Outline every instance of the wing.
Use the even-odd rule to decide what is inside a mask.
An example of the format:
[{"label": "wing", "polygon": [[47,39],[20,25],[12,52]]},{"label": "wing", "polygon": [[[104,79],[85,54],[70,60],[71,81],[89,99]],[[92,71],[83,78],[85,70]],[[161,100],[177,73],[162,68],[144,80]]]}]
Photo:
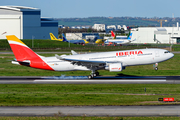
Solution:
[{"label": "wing", "polygon": [[71,62],[73,65],[78,65],[87,67],[88,69],[97,68],[97,69],[106,68],[104,67],[108,64],[115,63],[121,63],[118,61],[101,61],[87,60],[74,59],[66,58],[56,55],[55,56],[56,58],[62,60]]}]

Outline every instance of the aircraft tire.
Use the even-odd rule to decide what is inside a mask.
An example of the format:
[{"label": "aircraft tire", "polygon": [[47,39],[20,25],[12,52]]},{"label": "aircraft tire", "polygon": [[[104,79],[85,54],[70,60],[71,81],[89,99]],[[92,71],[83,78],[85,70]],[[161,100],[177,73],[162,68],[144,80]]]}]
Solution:
[{"label": "aircraft tire", "polygon": [[156,72],[158,69],[158,67],[155,67]]},{"label": "aircraft tire", "polygon": [[95,76],[99,76],[99,72],[94,73],[97,75]]},{"label": "aircraft tire", "polygon": [[95,76],[89,75],[88,78],[91,79]]},{"label": "aircraft tire", "polygon": [[97,73],[93,73],[93,75],[91,76],[96,77],[97,75]]}]

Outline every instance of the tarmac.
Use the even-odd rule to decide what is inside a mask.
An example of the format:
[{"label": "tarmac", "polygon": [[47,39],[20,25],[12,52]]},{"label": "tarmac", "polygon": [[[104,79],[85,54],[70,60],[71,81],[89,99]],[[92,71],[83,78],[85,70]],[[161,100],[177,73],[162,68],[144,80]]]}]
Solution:
[{"label": "tarmac", "polygon": [[180,76],[101,76],[95,77],[92,79],[88,79],[88,77],[86,76],[5,76],[1,76],[0,79],[0,84],[180,84]]},{"label": "tarmac", "polygon": [[165,106],[44,106],[24,107],[0,107],[0,116],[129,116],[133,117],[144,116],[175,116],[179,117],[180,115],[180,105],[169,105]]}]

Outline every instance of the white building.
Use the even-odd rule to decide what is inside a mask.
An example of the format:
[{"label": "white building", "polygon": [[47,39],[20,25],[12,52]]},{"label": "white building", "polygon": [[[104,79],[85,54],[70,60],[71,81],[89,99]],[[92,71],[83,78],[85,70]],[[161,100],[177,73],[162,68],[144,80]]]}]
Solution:
[{"label": "white building", "polygon": [[91,28],[98,30],[96,31],[105,31],[106,29],[105,24],[94,24],[95,25]]},{"label": "white building", "polygon": [[31,38],[38,39],[50,39],[49,34],[50,32],[54,34],[57,38],[58,34],[58,22],[53,20],[49,18],[41,18],[41,13],[40,9],[30,7],[16,6],[0,6],[0,39],[6,39],[5,35],[15,35],[20,39],[33,39]]},{"label": "white building", "polygon": [[121,25],[117,25],[117,29],[121,30],[120,29],[122,28]]},{"label": "white building", "polygon": [[136,28],[131,30],[133,34],[132,35],[132,39],[137,39],[132,43],[144,43],[142,44],[151,43],[157,43],[172,44],[176,44],[180,42],[180,35],[179,24],[177,24],[177,27],[142,27]]},{"label": "white building", "polygon": [[126,31],[127,30],[127,26],[125,25],[124,24],[122,28]]},{"label": "white building", "polygon": [[82,40],[82,33],[66,33],[66,39],[71,40]]},{"label": "white building", "polygon": [[112,29],[116,30],[116,25],[109,25],[108,24],[107,29]]}]

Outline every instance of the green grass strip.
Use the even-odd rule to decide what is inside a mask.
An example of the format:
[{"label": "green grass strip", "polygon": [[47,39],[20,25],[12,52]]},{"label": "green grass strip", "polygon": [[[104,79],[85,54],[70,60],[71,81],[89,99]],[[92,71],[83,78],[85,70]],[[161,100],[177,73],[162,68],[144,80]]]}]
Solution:
[{"label": "green grass strip", "polygon": [[[158,98],[170,97],[174,97],[176,101],[180,101],[180,93],[179,84],[79,84],[81,85],[73,84],[19,84],[0,84],[0,106],[53,106],[80,105],[151,105],[174,104],[179,104],[179,102],[168,103],[158,102]],[[146,87],[146,93],[144,90]]]}]

